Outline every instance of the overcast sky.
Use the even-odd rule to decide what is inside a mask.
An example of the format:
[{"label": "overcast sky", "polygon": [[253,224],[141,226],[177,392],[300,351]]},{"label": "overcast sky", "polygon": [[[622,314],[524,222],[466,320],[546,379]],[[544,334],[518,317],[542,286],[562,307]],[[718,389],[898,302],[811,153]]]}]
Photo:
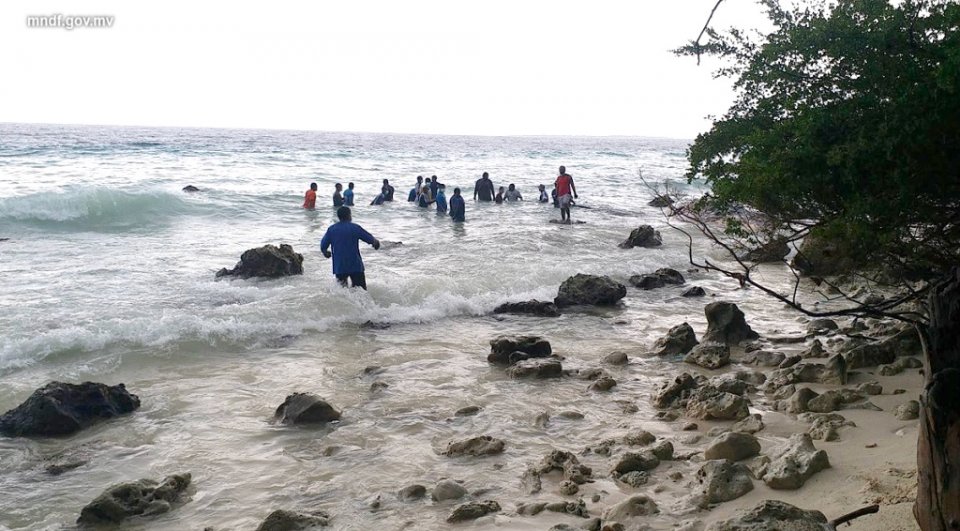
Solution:
[{"label": "overcast sky", "polygon": [[[721,115],[732,99],[728,80],[712,80],[710,63],[675,57],[668,51],[697,36],[715,0],[465,1],[408,1],[223,2],[37,1],[0,1],[0,121],[54,123],[306,129],[315,130],[499,135],[530,134],[634,135],[691,138],[709,126],[707,115]],[[27,15],[114,15],[113,28],[27,28]],[[755,26],[762,20],[759,8],[752,0],[728,0],[722,4],[715,20],[722,28],[732,24]]]}]

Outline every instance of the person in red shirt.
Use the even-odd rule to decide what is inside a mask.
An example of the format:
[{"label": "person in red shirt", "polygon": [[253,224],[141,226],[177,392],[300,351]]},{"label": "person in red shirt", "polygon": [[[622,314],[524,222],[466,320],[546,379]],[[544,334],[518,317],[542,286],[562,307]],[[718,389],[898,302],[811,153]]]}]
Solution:
[{"label": "person in red shirt", "polygon": [[315,209],[316,203],[316,192],[318,188],[316,183],[311,183],[310,188],[305,194],[305,199],[303,205],[303,209]]},{"label": "person in red shirt", "polygon": [[567,174],[564,166],[560,166],[559,171],[560,175],[556,179],[555,183],[559,205],[561,210],[561,223],[570,223],[570,207],[573,199],[578,198],[573,178]]}]

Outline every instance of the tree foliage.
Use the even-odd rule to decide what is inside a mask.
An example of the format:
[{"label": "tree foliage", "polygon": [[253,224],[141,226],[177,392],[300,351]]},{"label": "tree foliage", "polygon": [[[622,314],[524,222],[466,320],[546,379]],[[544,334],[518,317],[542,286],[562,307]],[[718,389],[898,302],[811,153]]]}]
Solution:
[{"label": "tree foliage", "polygon": [[[815,0],[786,7],[776,0],[761,0],[773,29],[767,35],[734,28],[723,32],[707,28],[707,43],[692,43],[676,51],[681,55],[717,55],[723,64],[715,75],[733,77],[737,97],[731,108],[690,146],[688,179],[705,181],[711,190],[703,204],[728,216],[727,235],[747,238],[754,244],[777,237],[795,241],[811,233],[840,243],[862,264],[890,266],[901,272],[945,273],[960,258],[960,2],[943,0]],[[742,206],[764,217],[764,231],[746,231]]]}]

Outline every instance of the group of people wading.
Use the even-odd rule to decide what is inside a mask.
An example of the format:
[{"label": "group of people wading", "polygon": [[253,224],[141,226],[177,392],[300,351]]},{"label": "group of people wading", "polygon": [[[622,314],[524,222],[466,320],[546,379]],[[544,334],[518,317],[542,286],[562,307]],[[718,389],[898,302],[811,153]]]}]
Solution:
[{"label": "group of people wading", "polygon": [[[364,267],[359,248],[360,241],[370,244],[376,250],[380,248],[380,242],[359,225],[352,222],[352,212],[350,207],[354,206],[354,183],[350,182],[344,192],[342,184],[337,183],[332,198],[333,206],[337,208],[338,222],[330,226],[321,240],[321,252],[327,258],[333,258],[333,274],[344,287],[349,279],[351,286],[366,289]],[[435,204],[438,215],[449,215],[454,222],[465,222],[465,203],[459,187],[455,188],[448,204],[445,194],[445,185],[439,182],[434,174],[428,181],[418,175],[416,184],[408,193],[408,201],[415,203],[417,207],[426,209]],[[552,193],[548,197],[544,184],[539,185],[538,203],[553,202],[555,208],[559,208],[561,213],[561,223],[571,224],[570,208],[578,197],[573,178],[567,173],[565,166],[560,166]],[[486,171],[474,186],[474,201],[497,203],[523,201],[523,197],[514,184],[496,190]],[[394,201],[394,187],[384,178],[381,191],[370,204],[377,205]],[[316,209],[317,183],[312,183],[306,193],[303,208]]]}]

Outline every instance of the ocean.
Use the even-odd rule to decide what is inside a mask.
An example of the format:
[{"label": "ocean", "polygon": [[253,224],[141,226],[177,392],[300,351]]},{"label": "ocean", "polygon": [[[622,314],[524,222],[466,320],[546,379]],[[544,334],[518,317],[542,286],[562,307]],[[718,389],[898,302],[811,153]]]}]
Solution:
[{"label": "ocean", "polygon": [[[505,513],[477,521],[475,528],[539,529],[580,519],[559,513],[526,518],[512,513],[514,502],[560,500],[555,480],[545,479],[543,493],[529,496],[520,488],[520,474],[555,447],[579,453],[585,448],[639,427],[666,437],[678,428],[655,419],[648,399],[660,381],[680,371],[677,362],[642,356],[670,327],[688,321],[702,336],[706,301],[735,301],[760,333],[788,333],[800,325],[788,309],[717,274],[690,270],[686,236],[669,228],[659,209],[646,205],[654,195],[637,176],[695,197],[702,190],[684,180],[686,140],[616,137],[482,137],[281,131],[0,124],[0,239],[0,405],[0,412],[14,407],[47,381],[124,383],[144,404],[136,413],[98,425],[71,437],[49,440],[0,438],[0,529],[60,529],[73,523],[83,505],[113,483],[182,472],[193,473],[192,500],[167,514],[134,522],[124,529],[253,529],[272,509],[327,510],[336,529],[443,529],[452,504],[399,501],[395,492],[413,483],[431,486],[444,477],[463,482],[475,499],[498,499]],[[674,267],[709,294],[706,299],[680,297],[681,288],[642,291],[631,287],[620,308],[569,311],[559,318],[491,315],[501,302],[553,298],[561,281],[576,273],[606,274],[620,281],[663,267]],[[514,381],[486,362],[490,340],[500,334],[536,334],[548,338],[568,369],[595,367],[612,351],[626,351],[633,361],[626,368],[605,368],[619,383],[612,393],[586,392],[589,382],[570,377],[551,381]],[[336,216],[329,199],[337,182],[356,185],[354,220],[382,241],[403,242],[378,251],[362,246],[369,292],[340,288],[318,242]],[[244,249],[287,242],[304,256],[304,275],[274,280],[214,280],[217,269],[234,266]],[[342,422],[325,428],[289,428],[272,423],[273,411],[291,392],[319,393],[344,412]],[[468,198],[465,224],[405,202],[417,176],[438,176],[449,196],[459,186]],[[560,164],[574,177],[583,208],[573,208],[574,225],[551,224],[560,211],[536,201],[538,183],[550,187]],[[485,458],[449,458],[439,454],[448,441],[489,434],[507,441],[504,454]],[[472,202],[473,183],[486,170],[497,187],[515,183],[526,201],[499,205]],[[686,518],[675,506],[685,489],[671,486],[653,495],[662,508],[650,525],[668,527]],[[660,229],[665,245],[655,249],[619,249],[616,245],[641,223]],[[598,470],[605,501],[626,497],[632,490],[609,479],[603,457],[582,458]],[[396,187],[396,203],[368,207],[386,177]],[[45,464],[66,458],[85,463],[59,476],[46,474]],[[774,284],[790,282],[785,266],[769,266],[758,272]],[[319,185],[317,210],[300,208],[310,181]],[[454,417],[453,412],[471,404],[483,408],[475,417]],[[694,239],[695,252],[722,260],[703,240]],[[544,427],[534,420],[545,411],[553,419]],[[579,420],[556,415],[569,410],[584,414]],[[180,191],[187,184],[201,189],[197,194]],[[384,326],[360,328],[367,320]],[[388,387],[372,391],[375,380]]]}]

